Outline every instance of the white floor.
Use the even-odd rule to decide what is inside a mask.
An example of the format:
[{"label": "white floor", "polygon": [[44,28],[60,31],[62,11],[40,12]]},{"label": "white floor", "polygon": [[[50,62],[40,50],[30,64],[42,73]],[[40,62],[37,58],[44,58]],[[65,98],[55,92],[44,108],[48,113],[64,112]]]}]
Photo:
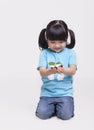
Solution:
[{"label": "white floor", "polygon": [[[90,130],[94,129],[94,103],[93,98],[94,100],[94,96],[93,91],[94,93],[93,84],[93,79],[91,78],[85,78],[75,79],[75,95],[74,93],[75,99],[75,116],[73,119],[66,121],[61,120],[55,117],[52,118],[48,120],[44,120],[38,119],[35,115],[35,111],[38,100],[39,95],[39,91],[40,89],[38,85],[42,84],[36,83],[37,86],[33,85],[34,84],[31,80],[30,78],[23,78],[19,76],[18,78],[15,76],[13,76],[9,75],[11,76],[1,77],[0,80],[1,78],[0,87],[0,130],[30,130],[32,129],[37,130],[41,129],[42,130],[51,130],[49,129],[58,130],[75,130],[80,129],[80,130],[84,129],[87,130],[91,129]],[[36,79],[37,75],[35,78]]]}]

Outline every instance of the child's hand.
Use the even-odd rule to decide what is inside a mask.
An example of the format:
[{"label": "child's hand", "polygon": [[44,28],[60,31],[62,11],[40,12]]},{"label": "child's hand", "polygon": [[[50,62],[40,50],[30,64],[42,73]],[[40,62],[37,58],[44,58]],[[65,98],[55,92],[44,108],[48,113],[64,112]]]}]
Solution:
[{"label": "child's hand", "polygon": [[57,67],[57,73],[63,73],[64,69],[63,66],[59,66],[61,67]]},{"label": "child's hand", "polygon": [[54,68],[50,68],[49,70],[50,74],[54,74],[57,73],[57,68],[55,66]]}]

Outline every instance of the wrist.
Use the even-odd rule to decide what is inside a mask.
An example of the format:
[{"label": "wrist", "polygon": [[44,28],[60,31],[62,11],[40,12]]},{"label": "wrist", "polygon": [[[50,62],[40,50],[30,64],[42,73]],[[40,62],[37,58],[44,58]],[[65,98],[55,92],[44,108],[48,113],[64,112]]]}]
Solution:
[{"label": "wrist", "polygon": [[49,69],[46,71],[47,75],[48,75],[52,74],[51,69]]}]

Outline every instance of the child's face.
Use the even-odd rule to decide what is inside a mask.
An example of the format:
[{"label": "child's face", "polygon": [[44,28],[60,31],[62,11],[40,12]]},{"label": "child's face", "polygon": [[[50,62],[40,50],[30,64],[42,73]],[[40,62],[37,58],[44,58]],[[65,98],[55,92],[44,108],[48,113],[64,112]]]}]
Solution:
[{"label": "child's face", "polygon": [[66,41],[54,41],[48,40],[48,47],[52,50],[56,52],[60,52],[62,50],[66,47]]}]

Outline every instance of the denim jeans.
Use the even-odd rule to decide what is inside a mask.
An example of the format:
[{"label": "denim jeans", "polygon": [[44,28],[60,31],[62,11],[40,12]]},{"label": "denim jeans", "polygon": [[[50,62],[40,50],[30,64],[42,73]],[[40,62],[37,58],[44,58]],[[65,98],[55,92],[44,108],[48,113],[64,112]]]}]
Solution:
[{"label": "denim jeans", "polygon": [[37,107],[36,112],[36,116],[40,118],[41,119],[47,119],[53,117],[51,116],[56,116],[61,119],[66,120],[70,119],[71,118],[74,116],[74,101],[73,97],[67,96],[63,96],[65,97],[40,97],[40,100]]}]

